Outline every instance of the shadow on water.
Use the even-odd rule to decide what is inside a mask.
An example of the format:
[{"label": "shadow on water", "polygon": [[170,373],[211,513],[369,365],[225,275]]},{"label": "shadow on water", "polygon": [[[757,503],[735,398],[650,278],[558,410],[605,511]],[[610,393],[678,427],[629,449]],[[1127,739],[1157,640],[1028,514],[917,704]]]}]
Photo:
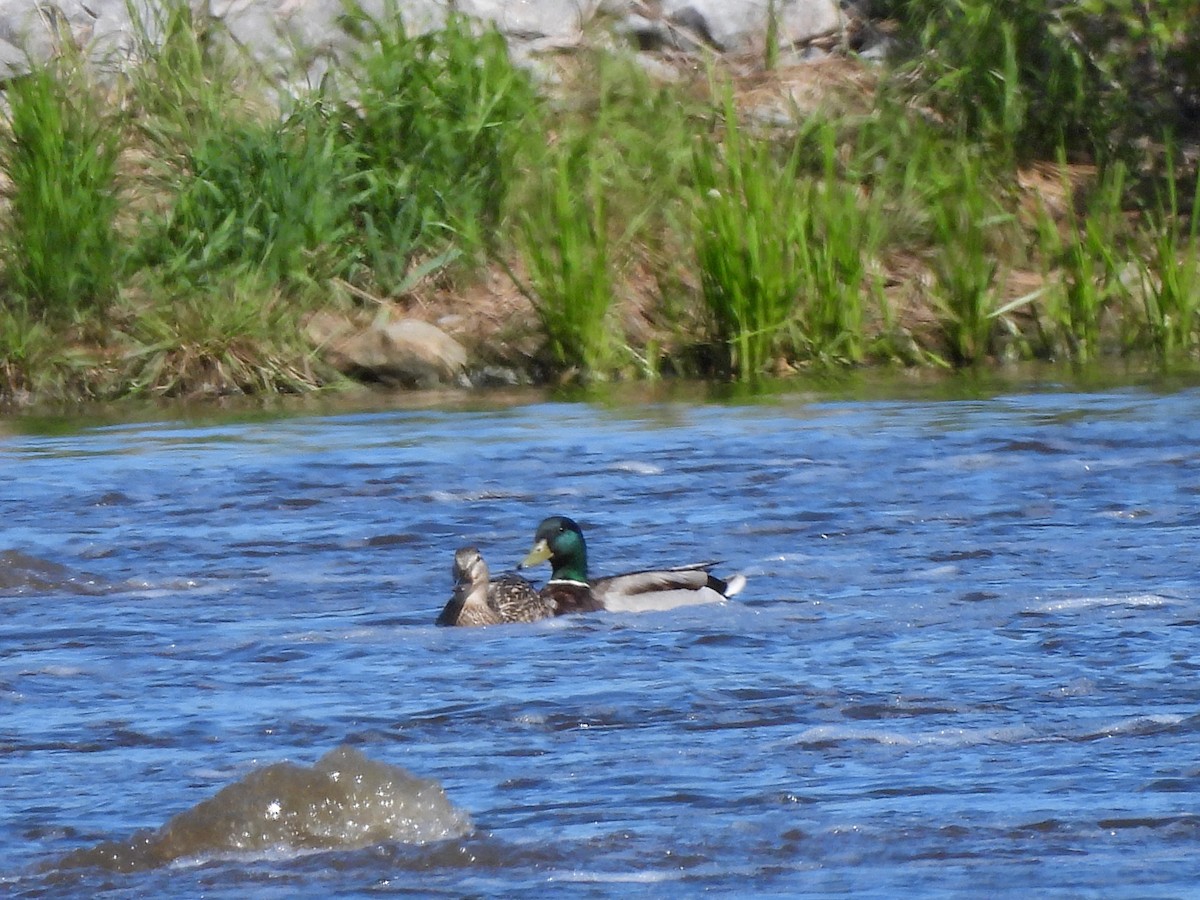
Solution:
[{"label": "shadow on water", "polygon": [[294,417],[407,410],[491,411],[546,402],[588,403],[614,410],[660,403],[725,404],[766,404],[808,396],[813,400],[854,401],[906,400],[917,401],[985,399],[1013,391],[1064,390],[1092,391],[1136,387],[1171,392],[1200,384],[1200,366],[1163,366],[1129,361],[1109,361],[1084,367],[1035,362],[976,369],[948,370],[931,367],[818,368],[786,378],[767,377],[751,382],[687,379],[465,389],[389,390],[365,386],[300,395],[121,401],[9,410],[0,407],[0,438],[7,434],[67,436],[100,426],[174,420],[194,425],[267,422]]}]

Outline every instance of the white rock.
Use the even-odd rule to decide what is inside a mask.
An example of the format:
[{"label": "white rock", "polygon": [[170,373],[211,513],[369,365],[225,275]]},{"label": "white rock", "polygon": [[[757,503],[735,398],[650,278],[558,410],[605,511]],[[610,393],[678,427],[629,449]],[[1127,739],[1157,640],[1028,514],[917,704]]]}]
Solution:
[{"label": "white rock", "polygon": [[[669,20],[710,40],[718,50],[735,52],[754,52],[764,50],[772,4],[769,0],[663,0],[662,11]],[[836,30],[842,26],[843,18],[836,0],[775,0],[773,5],[780,46],[785,47],[801,43]]]}]

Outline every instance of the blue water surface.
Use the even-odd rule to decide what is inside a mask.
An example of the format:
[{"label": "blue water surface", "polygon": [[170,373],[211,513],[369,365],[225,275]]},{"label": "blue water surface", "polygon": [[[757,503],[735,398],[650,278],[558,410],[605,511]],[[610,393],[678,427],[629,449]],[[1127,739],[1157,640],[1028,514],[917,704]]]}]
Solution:
[{"label": "blue water surface", "polygon": [[[0,890],[16,896],[351,897],[394,893],[456,897],[899,896],[1188,897],[1200,886],[1200,582],[1193,548],[1200,531],[1200,389],[1134,387],[1082,392],[1049,384],[964,399],[847,400],[804,394],[735,402],[546,402],[206,420],[172,418],[44,433],[0,432]],[[467,837],[424,843],[192,856],[130,871],[57,865],[68,853],[160,825],[257,768],[286,759],[308,764],[340,743],[439,783],[476,826]],[[604,613],[486,629],[437,629],[456,546],[476,543],[498,573],[526,553],[538,520],[555,512],[576,517],[588,536],[593,574],[719,558],[718,574],[746,573],[748,588],[731,602],[652,613]]]}]

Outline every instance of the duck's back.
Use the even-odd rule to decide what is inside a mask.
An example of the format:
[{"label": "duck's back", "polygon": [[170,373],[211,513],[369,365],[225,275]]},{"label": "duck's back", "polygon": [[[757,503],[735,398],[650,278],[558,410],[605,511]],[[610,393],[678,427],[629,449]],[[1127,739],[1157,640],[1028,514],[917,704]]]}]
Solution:
[{"label": "duck's back", "polygon": [[562,580],[551,580],[542,589],[539,596],[553,604],[556,615],[602,611],[606,608],[604,604],[597,598],[588,584],[583,582]]},{"label": "duck's back", "polygon": [[549,600],[541,596],[528,581],[514,574],[507,574],[490,582],[488,590],[488,601],[490,606],[495,609],[502,621],[509,622],[530,622],[553,616],[556,608]]},{"label": "duck's back", "polygon": [[745,584],[745,578],[739,575],[728,581],[714,576],[707,570],[716,563],[704,562],[667,569],[635,572],[601,578],[592,582],[592,592],[605,609],[612,611],[643,611],[664,610],[682,606],[722,601],[739,592]]}]

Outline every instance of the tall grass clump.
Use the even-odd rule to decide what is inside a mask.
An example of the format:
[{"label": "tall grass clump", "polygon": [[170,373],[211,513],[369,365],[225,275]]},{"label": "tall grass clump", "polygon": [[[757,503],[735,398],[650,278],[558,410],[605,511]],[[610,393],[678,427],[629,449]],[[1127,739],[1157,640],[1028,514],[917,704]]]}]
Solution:
[{"label": "tall grass clump", "polygon": [[935,284],[934,302],[938,311],[940,324],[953,361],[961,365],[983,361],[991,350],[998,318],[1007,311],[1000,303],[996,282],[1000,263],[992,237],[992,230],[1012,222],[1012,216],[1000,208],[989,189],[984,165],[969,148],[962,148],[957,156],[959,167],[955,180],[943,182],[943,193],[931,199],[930,216],[934,242],[931,263]]},{"label": "tall grass clump", "polygon": [[[917,251],[934,239],[930,213],[936,199],[952,196],[960,167],[954,144],[938,123],[912,109],[910,98],[892,85],[885,84],[878,93],[874,108],[862,118],[847,118],[835,123],[844,133],[838,139],[838,152],[843,155],[846,179],[858,185],[878,209],[884,231],[880,241],[890,249]],[[824,169],[824,160],[819,156],[809,166],[819,171]]]},{"label": "tall grass clump", "polygon": [[10,80],[7,86],[8,111],[0,146],[0,164],[10,180],[9,205],[4,218],[5,280],[10,291],[22,300],[31,314],[67,320],[84,311],[102,311],[116,293],[121,254],[114,224],[121,202],[118,191],[117,166],[122,132],[113,117],[107,113],[77,62],[67,57]]},{"label": "tall grass clump", "polygon": [[780,164],[768,143],[742,134],[731,96],[726,101],[724,142],[720,143],[705,138],[694,148],[693,169],[697,194],[694,245],[705,303],[712,318],[716,338],[725,350],[727,368],[745,380],[760,375],[777,355],[781,333],[793,318],[804,282],[798,255],[806,237],[808,211],[798,185],[797,154]]},{"label": "tall grass clump", "polygon": [[170,154],[181,152],[222,128],[230,116],[245,110],[252,92],[248,65],[242,65],[231,49],[233,43],[217,21],[192,10],[186,0],[162,0],[161,4],[146,6],[127,0],[132,40],[132,63],[127,70],[131,108],[136,112],[135,128],[156,146]]},{"label": "tall grass clump", "polygon": [[1057,22],[1052,25],[1061,38],[1073,44],[1087,59],[1086,71],[1090,79],[1089,102],[1084,121],[1090,124],[1088,136],[1096,156],[1103,164],[1118,158],[1139,167],[1151,162],[1164,132],[1186,140],[1200,139],[1200,28],[1200,0],[1178,0],[1150,4],[1140,0],[1088,0],[1052,5]]},{"label": "tall grass clump", "polygon": [[608,229],[608,268],[614,280],[631,273],[629,296],[654,334],[643,350],[614,330],[612,346],[622,364],[638,360],[646,375],[657,373],[661,343],[686,343],[702,319],[695,302],[691,253],[691,173],[694,136],[711,122],[713,113],[709,93],[685,86],[657,83],[629,53],[602,51],[572,55],[576,66],[566,73],[563,86],[546,102],[543,129],[554,138],[526,154],[527,165],[513,198],[513,206],[525,211],[546,203],[553,174],[561,164],[565,147],[585,156],[578,181],[582,204],[587,190],[602,194]]},{"label": "tall grass clump", "polygon": [[1195,187],[1190,209],[1181,206],[1173,161],[1168,160],[1167,173],[1159,190],[1156,203],[1147,216],[1142,228],[1142,236],[1149,253],[1139,257],[1140,280],[1149,344],[1163,359],[1169,360],[1185,352],[1193,352],[1200,348],[1200,182]]},{"label": "tall grass clump", "polygon": [[27,395],[43,392],[56,367],[61,349],[61,340],[44,322],[32,317],[23,309],[0,305],[0,403],[12,403]]},{"label": "tall grass clump", "polygon": [[394,282],[403,277],[410,256],[452,241],[471,251],[492,247],[514,177],[519,150],[531,138],[537,103],[530,77],[511,62],[503,36],[493,27],[482,29],[461,15],[450,14],[442,28],[420,35],[409,35],[396,8],[392,4],[380,19],[358,10],[346,22],[366,48],[355,62],[347,113],[350,136],[358,150],[365,189],[359,213],[372,268]]},{"label": "tall grass clump", "polygon": [[554,154],[540,191],[519,215],[519,244],[530,281],[529,291],[555,364],[594,376],[604,376],[613,365],[615,341],[608,318],[613,296],[609,226],[603,184],[584,147],[564,147]]},{"label": "tall grass clump", "polygon": [[117,391],[127,396],[163,396],[251,394],[298,392],[320,386],[329,374],[320,370],[300,324],[302,310],[274,285],[251,271],[172,294],[158,291],[152,301],[139,304],[130,312]]},{"label": "tall grass clump", "polygon": [[[676,227],[677,204],[690,177],[693,137],[711,118],[711,104],[698,100],[677,86],[657,85],[638,62],[620,53],[580,54],[580,68],[570,77],[559,101],[549,103],[544,115],[544,129],[555,136],[555,143],[587,148],[590,167],[603,182],[613,220],[624,222],[631,241],[655,241],[665,229]],[[559,151],[557,146],[547,148],[531,147],[530,168],[553,168],[553,160],[542,161],[543,153],[553,158]]]},{"label": "tall grass clump", "polygon": [[183,152],[180,180],[170,213],[146,236],[145,261],[158,267],[166,278],[197,284],[212,280],[220,271],[253,271],[271,283],[310,283],[348,274],[358,260],[353,214],[358,179],[354,149],[342,139],[340,122],[330,119],[320,102],[301,102],[294,113],[282,120],[233,117]]},{"label": "tall grass clump", "polygon": [[1007,153],[1051,154],[1065,141],[1072,142],[1088,124],[1087,117],[1093,110],[1086,76],[1087,58],[1060,26],[1054,5],[1036,0],[1017,0],[999,4],[984,0],[910,0],[902,5],[901,18],[925,98],[958,127],[966,140],[991,142]]},{"label": "tall grass clump", "polygon": [[1102,173],[1088,196],[1085,208],[1081,212],[1076,209],[1076,195],[1067,175],[1066,161],[1062,161],[1066,213],[1065,234],[1044,210],[1039,215],[1040,242],[1049,266],[1047,276],[1058,282],[1048,293],[1044,306],[1051,345],[1064,348],[1069,357],[1079,362],[1094,361],[1100,350],[1103,317],[1116,298],[1126,290],[1121,280],[1120,246],[1125,239],[1122,206],[1126,170],[1118,163]]},{"label": "tall grass clump", "polygon": [[819,123],[809,139],[816,142],[820,173],[797,184],[805,206],[803,239],[797,247],[799,265],[803,276],[801,311],[801,337],[814,358],[860,362],[864,352],[864,295],[871,293],[866,267],[880,248],[884,233],[883,212],[877,195],[860,196],[857,185],[839,172],[837,130],[831,122]]},{"label": "tall grass clump", "polygon": [[903,75],[916,74],[925,99],[969,140],[988,141],[1020,160],[1054,157],[1060,147],[1072,155],[1085,154],[1104,161],[1137,153],[1140,140],[1168,128],[1196,133],[1200,76],[1200,37],[1194,24],[1200,17],[1200,0],[1148,4],[1137,0],[1086,0],[1074,3],[1021,0],[999,3],[986,0],[883,0],[880,12],[892,12],[901,24],[901,53],[909,59]]}]

